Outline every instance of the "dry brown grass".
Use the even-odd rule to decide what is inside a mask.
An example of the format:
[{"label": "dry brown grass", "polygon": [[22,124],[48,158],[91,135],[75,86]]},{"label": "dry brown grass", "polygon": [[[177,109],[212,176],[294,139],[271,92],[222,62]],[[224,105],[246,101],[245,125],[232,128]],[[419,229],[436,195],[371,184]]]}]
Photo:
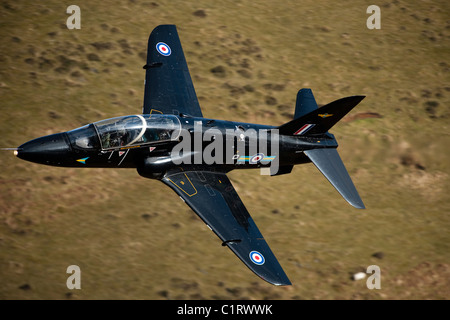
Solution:
[{"label": "dry brown grass", "polygon": [[[415,299],[449,299],[450,156],[449,141],[449,4],[445,1],[424,2],[399,0],[378,2],[382,16],[382,30],[368,30],[365,25],[367,3],[359,1],[326,4],[315,1],[249,1],[227,2],[144,1],[112,2],[106,9],[102,1],[78,1],[82,14],[82,30],[66,29],[66,5],[57,1],[28,4],[2,0],[0,14],[0,97],[0,147],[13,147],[38,136],[67,130],[104,118],[141,112],[146,44],[149,33],[157,24],[176,23],[205,117],[271,124],[285,123],[292,117],[297,89],[311,87],[320,105],[347,95],[362,94],[368,96],[351,115],[376,113],[380,117],[356,117],[332,129],[340,144],[340,153],[368,209],[361,211],[349,207],[311,164],[295,168],[289,176],[261,177],[258,171],[232,172],[229,177],[294,285],[286,288],[271,286],[252,274],[176,196],[161,183],[140,178],[134,170],[62,169],[25,163],[4,152],[0,158],[0,299]],[[382,274],[382,290],[367,290],[364,281],[351,281],[351,274],[379,264]],[[70,290],[66,286],[66,268],[75,263],[82,269],[82,290]]]}]

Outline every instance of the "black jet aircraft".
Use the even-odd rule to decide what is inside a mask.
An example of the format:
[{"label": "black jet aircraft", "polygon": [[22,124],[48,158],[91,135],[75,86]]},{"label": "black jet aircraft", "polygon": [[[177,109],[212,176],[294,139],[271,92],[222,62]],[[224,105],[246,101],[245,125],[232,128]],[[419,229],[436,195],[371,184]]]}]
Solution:
[{"label": "black jet aircraft", "polygon": [[280,126],[272,126],[204,118],[193,85],[175,25],[160,25],[153,30],[148,41],[144,100],[142,114],[124,116],[95,122],[71,131],[49,135],[26,142],[15,150],[15,154],[21,159],[41,164],[64,167],[95,168],[136,168],[141,176],[158,180],[170,187],[207,225],[220,239],[223,245],[229,248],[256,274],[270,283],[277,285],[291,285],[289,280],[237,193],[227,175],[233,169],[266,168],[269,175],[277,175],[290,173],[294,165],[312,162],[351,205],[363,209],[364,205],[336,149],[338,145],[335,138],[327,131],[361,101],[365,96],[352,96],[340,99],[319,108],[310,89],[302,89],[298,92],[293,120]]}]

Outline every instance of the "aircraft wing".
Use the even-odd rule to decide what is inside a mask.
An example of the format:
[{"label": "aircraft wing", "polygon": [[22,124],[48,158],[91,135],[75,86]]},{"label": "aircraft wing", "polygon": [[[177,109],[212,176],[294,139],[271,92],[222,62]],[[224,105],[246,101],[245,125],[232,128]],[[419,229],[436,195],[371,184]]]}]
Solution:
[{"label": "aircraft wing", "polygon": [[195,117],[203,117],[190,75],[177,30],[175,25],[160,25],[153,30],[149,38],[148,43],[147,61],[145,67],[146,71],[143,114],[157,113],[174,114],[181,113],[188,114]]},{"label": "aircraft wing", "polygon": [[291,283],[254,222],[225,173],[197,171],[169,173],[161,180],[176,192],[209,227],[222,241],[222,245],[227,246],[256,274],[270,283],[277,285],[290,285]]}]

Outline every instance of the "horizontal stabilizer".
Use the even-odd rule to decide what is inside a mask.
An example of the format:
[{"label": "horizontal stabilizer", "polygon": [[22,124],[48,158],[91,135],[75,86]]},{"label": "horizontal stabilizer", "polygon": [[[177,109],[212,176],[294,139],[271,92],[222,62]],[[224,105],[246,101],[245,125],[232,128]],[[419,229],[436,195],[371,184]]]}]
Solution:
[{"label": "horizontal stabilizer", "polygon": [[365,209],[365,207],[349,175],[336,149],[312,149],[304,152],[322,173],[343,197],[349,203],[356,208]]},{"label": "horizontal stabilizer", "polygon": [[[355,107],[359,102],[365,98],[365,96],[350,96],[335,101],[312,111],[278,127],[280,135],[302,135],[307,133],[308,135],[325,133]],[[311,96],[305,100],[311,102],[312,92]],[[297,108],[296,110],[296,117],[297,115]]]}]

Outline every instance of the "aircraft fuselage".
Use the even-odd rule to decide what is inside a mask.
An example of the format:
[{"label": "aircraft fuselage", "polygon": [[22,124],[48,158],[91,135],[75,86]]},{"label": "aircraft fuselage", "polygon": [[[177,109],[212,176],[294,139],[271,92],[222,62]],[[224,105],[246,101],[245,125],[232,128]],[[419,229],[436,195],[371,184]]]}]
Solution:
[{"label": "aircraft fuselage", "polygon": [[[64,167],[115,168],[137,168],[139,173],[151,178],[157,178],[168,169],[174,166],[186,169],[192,167],[199,171],[201,167],[226,172],[235,169],[270,167],[275,161],[279,167],[290,166],[311,161],[304,155],[303,150],[319,148],[336,148],[337,144],[333,135],[328,134],[312,137],[278,135],[276,127],[264,125],[193,117],[158,114],[147,116],[132,115],[98,122],[70,131],[42,137],[26,142],[18,148],[17,156],[22,159],[41,164]],[[169,126],[172,131],[166,133],[165,139],[150,139],[144,142],[144,137],[155,128],[153,121],[157,119],[161,135],[165,128],[159,123],[171,119]],[[111,140],[112,135],[117,142],[131,132],[142,133],[142,139],[130,143],[106,143],[105,134]],[[108,125],[105,130],[106,134],[101,132],[104,121]]]}]

